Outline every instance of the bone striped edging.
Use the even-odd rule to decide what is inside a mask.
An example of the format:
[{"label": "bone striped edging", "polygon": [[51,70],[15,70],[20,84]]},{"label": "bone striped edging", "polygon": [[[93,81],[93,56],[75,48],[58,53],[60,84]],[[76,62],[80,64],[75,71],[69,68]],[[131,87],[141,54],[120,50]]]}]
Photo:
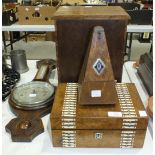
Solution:
[{"label": "bone striped edging", "polygon": [[76,147],[76,131],[72,129],[76,129],[76,109],[78,90],[78,83],[67,83],[65,92],[64,101],[62,109],[62,129],[65,129],[63,130],[62,131],[62,147]]}]

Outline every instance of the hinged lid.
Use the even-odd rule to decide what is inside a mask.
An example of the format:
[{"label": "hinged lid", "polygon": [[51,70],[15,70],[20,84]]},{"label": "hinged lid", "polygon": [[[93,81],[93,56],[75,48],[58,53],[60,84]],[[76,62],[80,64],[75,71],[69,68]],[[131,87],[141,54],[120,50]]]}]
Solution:
[{"label": "hinged lid", "polygon": [[119,6],[75,6],[63,6],[59,8],[54,15],[54,19],[64,18],[65,19],[86,19],[84,20],[89,19],[95,18],[98,19],[102,19],[115,20],[113,19],[120,20],[126,20],[130,19],[130,16],[126,13],[124,9]]},{"label": "hinged lid", "polygon": [[[51,114],[51,127],[53,130],[56,129],[135,129],[145,129],[147,128],[148,118],[147,113],[146,115],[145,109],[137,91],[135,85],[130,83],[126,84],[120,83],[116,83],[115,87],[116,87],[117,94],[118,98],[116,98],[116,104],[112,105],[97,105],[91,106],[87,105],[83,106],[84,105],[79,105],[77,101],[78,96],[77,94],[78,84],[76,83],[63,83],[59,84],[57,89],[53,106]],[[109,90],[109,95],[110,93],[110,88]]]}]

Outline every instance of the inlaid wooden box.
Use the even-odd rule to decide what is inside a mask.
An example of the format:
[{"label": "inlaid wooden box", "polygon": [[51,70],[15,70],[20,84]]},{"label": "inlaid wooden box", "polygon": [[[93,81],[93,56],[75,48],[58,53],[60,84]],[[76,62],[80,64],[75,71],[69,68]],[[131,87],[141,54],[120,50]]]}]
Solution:
[{"label": "inlaid wooden box", "polygon": [[55,21],[56,31],[56,46],[58,74],[58,79],[60,83],[67,82],[77,82],[79,77],[83,62],[93,29],[96,26],[101,26],[104,28],[106,37],[113,70],[115,79],[119,82],[121,81],[122,73],[123,62],[124,50],[125,44],[126,32],[129,16],[121,7],[105,6],[61,6],[56,12],[53,17]]},{"label": "inlaid wooden box", "polygon": [[134,84],[128,84],[116,83],[115,87],[117,92],[116,104],[112,105],[95,105],[91,106],[86,105],[84,106],[79,104],[77,100],[78,96],[78,83],[64,83],[63,84],[59,84],[56,93],[50,118],[51,125],[52,141],[54,147],[92,147],[115,148],[139,148],[143,147],[148,121],[148,117],[145,111],[144,107]]}]

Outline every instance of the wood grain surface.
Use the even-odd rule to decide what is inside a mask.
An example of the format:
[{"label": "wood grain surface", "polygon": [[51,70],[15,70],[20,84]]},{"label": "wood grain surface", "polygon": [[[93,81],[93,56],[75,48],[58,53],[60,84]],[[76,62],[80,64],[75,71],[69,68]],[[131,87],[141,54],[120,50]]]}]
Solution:
[{"label": "wood grain surface", "polygon": [[[85,56],[78,82],[79,83],[79,87],[78,91],[79,95],[79,104],[84,105],[90,105],[115,104],[117,99],[117,94],[116,94],[114,78],[113,72],[112,68],[108,49],[107,45],[106,38],[103,27],[99,26],[95,26],[97,27],[94,27],[87,52]],[[101,95],[97,97],[92,97],[92,91],[96,90],[95,91],[97,90],[101,92]],[[97,67],[98,62],[99,63],[99,67]],[[113,98],[110,97],[113,96]],[[110,94],[109,92],[110,89]]]},{"label": "wood grain surface", "polygon": [[[75,147],[88,148],[92,147],[97,148],[119,148],[121,147],[120,143],[121,135],[121,130],[76,130],[76,140],[74,143],[76,144]],[[145,136],[146,130],[137,130],[134,137],[134,144],[132,145],[128,144],[128,143],[125,144],[130,146],[132,147],[130,148],[139,148],[143,147]],[[63,146],[63,142],[62,131],[60,130],[53,130],[52,132],[52,136],[53,144],[51,144],[55,147],[72,147],[70,146]],[[100,133],[102,134],[102,138],[100,139],[96,139],[95,136],[96,133]],[[132,131],[131,129],[130,131]],[[128,146],[124,146],[126,147]]]},{"label": "wood grain surface", "polygon": [[[104,28],[100,26],[95,26],[92,32],[92,37],[90,38],[90,42],[88,47],[87,52],[85,56],[78,82],[80,83],[92,81],[114,81],[114,77],[112,67],[111,62],[107,45],[106,37],[104,32]],[[103,72],[99,73],[101,74],[99,76],[95,71],[93,67],[95,63],[99,58],[104,64],[103,68]]]},{"label": "wood grain surface", "polygon": [[114,78],[119,82],[121,81],[122,75],[123,60],[125,43],[126,33],[126,29],[128,22],[129,17],[124,10],[119,7],[98,7],[93,6],[91,7],[77,6],[75,7],[69,6],[65,7],[60,7],[57,11],[54,16],[56,29],[56,53],[57,57],[58,77],[58,82],[77,82],[79,78],[80,73],[89,43],[92,33],[94,26],[102,26],[105,32],[107,43],[108,48],[114,74]]},{"label": "wood grain surface", "polygon": [[[53,94],[50,98],[43,102],[43,103],[45,103],[40,106],[24,106],[19,102],[13,99],[15,94],[14,93],[14,89],[10,95],[9,100],[9,102],[10,108],[15,115],[17,115],[17,118],[12,119],[6,126],[6,131],[10,133],[11,135],[12,141],[17,142],[31,142],[33,139],[34,138],[43,132],[44,132],[44,129],[42,121],[42,120],[39,118],[44,116],[50,112],[53,104],[54,96],[55,95],[53,92]],[[32,82],[33,84],[33,81],[44,81],[45,85],[47,83],[49,76],[48,78],[49,72],[49,68],[50,64],[42,63],[42,64],[38,70],[35,77]]]},{"label": "wood grain surface", "polygon": [[[65,89],[67,85],[65,84],[59,84],[56,94],[50,118],[52,133],[52,141],[54,147],[109,147],[113,148],[124,147],[143,147],[144,140],[148,122],[148,117],[146,113],[145,114],[145,109],[138,93],[134,84],[126,84],[128,90],[131,98],[132,102],[128,107],[128,103],[124,103],[127,105],[123,107],[128,110],[134,109],[136,116],[131,115],[117,116],[110,117],[109,112],[117,113],[119,112],[123,113],[123,109],[121,103],[117,98],[117,103],[114,105],[97,105],[91,106],[87,105],[83,106],[77,102],[75,106],[73,106],[77,108],[72,111],[71,112],[73,115],[66,116],[66,117],[62,115],[62,111],[66,105],[66,102],[64,106]],[[99,138],[100,139],[95,138],[98,133],[103,136]],[[69,102],[67,108],[72,107]],[[70,111],[68,110],[68,114],[70,114]],[[66,139],[69,138],[69,140]]]},{"label": "wood grain surface", "polygon": [[124,10],[124,9],[119,6],[89,6],[91,7],[83,6],[61,6],[54,15],[53,19],[71,19],[76,19],[74,18],[81,19],[87,19],[85,20],[92,19],[97,19],[120,20],[126,20],[130,19],[130,17]]},{"label": "wood grain surface", "polygon": [[[121,107],[118,98],[116,100],[117,103],[113,105],[96,105],[92,106],[86,105],[80,105],[77,101],[76,108],[76,129],[121,129],[122,125],[123,117],[108,117],[108,112],[121,112]],[[52,109],[50,118],[51,120],[51,128],[54,129],[61,129],[61,125],[62,109],[64,102],[64,100],[66,85],[64,82],[63,84],[59,84],[59,85],[56,92],[54,101]],[[146,129],[147,127],[148,121],[148,117],[140,117],[139,112],[140,111],[145,111],[144,105],[143,104],[138,93],[134,84],[128,83],[127,86],[131,96],[133,105],[137,114],[137,117],[132,117],[138,119],[136,129]],[[110,97],[113,98],[113,96]],[[131,117],[126,117],[129,118]]]}]

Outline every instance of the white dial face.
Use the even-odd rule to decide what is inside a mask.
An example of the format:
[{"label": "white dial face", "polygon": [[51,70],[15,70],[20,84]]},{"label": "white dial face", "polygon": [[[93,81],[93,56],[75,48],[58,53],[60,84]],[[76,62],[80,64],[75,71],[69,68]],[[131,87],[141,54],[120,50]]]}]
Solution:
[{"label": "white dial face", "polygon": [[13,101],[18,105],[29,106],[36,105],[36,106],[41,104],[47,100],[53,95],[54,91],[54,87],[50,84],[46,82],[37,81],[33,81],[15,88],[13,91],[12,96]]}]

